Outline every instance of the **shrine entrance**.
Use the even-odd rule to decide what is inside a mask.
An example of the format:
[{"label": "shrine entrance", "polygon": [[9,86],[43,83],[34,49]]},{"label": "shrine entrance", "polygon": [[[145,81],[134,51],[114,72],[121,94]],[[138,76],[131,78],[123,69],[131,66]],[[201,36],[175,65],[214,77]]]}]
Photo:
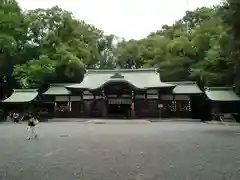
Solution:
[{"label": "shrine entrance", "polygon": [[131,115],[131,111],[130,107],[131,103],[130,105],[127,99],[112,99],[108,101],[108,115],[109,117],[120,118],[129,118]]},{"label": "shrine entrance", "polygon": [[127,118],[131,117],[131,110],[132,98],[132,94],[133,88],[132,90],[132,85],[123,81],[124,82],[111,82],[104,85],[103,90],[104,90],[107,102],[107,116],[113,118]]}]

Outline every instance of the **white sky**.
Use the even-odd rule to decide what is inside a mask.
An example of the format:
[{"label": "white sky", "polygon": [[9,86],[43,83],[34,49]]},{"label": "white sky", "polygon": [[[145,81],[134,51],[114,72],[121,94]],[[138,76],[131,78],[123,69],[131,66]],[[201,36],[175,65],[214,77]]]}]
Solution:
[{"label": "white sky", "polygon": [[222,0],[17,0],[22,8],[23,10],[29,9],[44,8],[48,8],[57,5],[62,8],[72,12],[77,19],[85,20],[86,22],[94,25],[98,28],[102,30],[107,34],[113,34],[126,39],[138,39],[142,38],[146,36],[150,33],[160,29],[165,24],[172,24],[183,16],[186,10],[192,10],[198,7],[205,6],[210,6],[219,4]]}]

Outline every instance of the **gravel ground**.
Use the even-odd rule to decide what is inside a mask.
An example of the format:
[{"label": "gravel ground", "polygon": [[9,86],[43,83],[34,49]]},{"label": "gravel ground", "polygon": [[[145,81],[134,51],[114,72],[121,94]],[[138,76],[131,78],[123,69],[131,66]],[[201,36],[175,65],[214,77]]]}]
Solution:
[{"label": "gravel ground", "polygon": [[167,122],[144,124],[93,124],[77,122],[55,122],[51,123],[41,123],[38,129],[40,136],[38,140],[26,140],[26,124],[0,124],[0,180],[110,180],[239,180],[240,174],[240,145],[239,141],[240,137],[240,127],[207,124],[195,122]]}]

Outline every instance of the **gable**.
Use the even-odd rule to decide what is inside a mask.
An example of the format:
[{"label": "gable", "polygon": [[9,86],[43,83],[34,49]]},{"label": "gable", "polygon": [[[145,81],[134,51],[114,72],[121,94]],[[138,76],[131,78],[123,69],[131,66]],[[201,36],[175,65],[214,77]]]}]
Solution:
[{"label": "gable", "polygon": [[118,70],[88,70],[84,77],[83,81],[80,83],[69,86],[68,87],[68,88],[87,89],[96,89],[100,88],[106,84],[106,83],[115,81],[120,82],[126,82],[130,84],[134,87],[139,89],[143,89],[159,87],[171,87],[176,86],[171,84],[161,82],[159,74],[156,70],[157,69],[120,69]]}]

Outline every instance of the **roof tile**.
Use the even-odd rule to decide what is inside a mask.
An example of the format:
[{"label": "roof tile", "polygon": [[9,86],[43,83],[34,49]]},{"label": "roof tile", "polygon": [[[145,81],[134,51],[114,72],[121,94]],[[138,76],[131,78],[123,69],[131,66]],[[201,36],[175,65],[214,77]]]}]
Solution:
[{"label": "roof tile", "polygon": [[240,101],[240,97],[233,91],[233,88],[225,87],[208,87],[207,89],[206,87],[205,93],[208,98],[209,99],[213,101],[223,101],[227,102],[234,101]]},{"label": "roof tile", "polygon": [[[91,89],[97,89],[108,83],[115,82],[126,82],[131,84],[136,88],[143,89],[147,88],[160,87],[174,87],[175,85],[162,82],[161,82],[159,73],[154,69],[120,69],[118,70],[87,70],[87,72],[84,77],[83,81],[81,83],[68,86],[67,85],[68,88]],[[114,74],[115,76],[117,72],[118,76],[119,74],[118,78],[114,78]]]},{"label": "roof tile", "polygon": [[38,91],[35,89],[15,89],[11,96],[1,102],[8,103],[14,103],[29,102],[35,99],[38,95]]}]

